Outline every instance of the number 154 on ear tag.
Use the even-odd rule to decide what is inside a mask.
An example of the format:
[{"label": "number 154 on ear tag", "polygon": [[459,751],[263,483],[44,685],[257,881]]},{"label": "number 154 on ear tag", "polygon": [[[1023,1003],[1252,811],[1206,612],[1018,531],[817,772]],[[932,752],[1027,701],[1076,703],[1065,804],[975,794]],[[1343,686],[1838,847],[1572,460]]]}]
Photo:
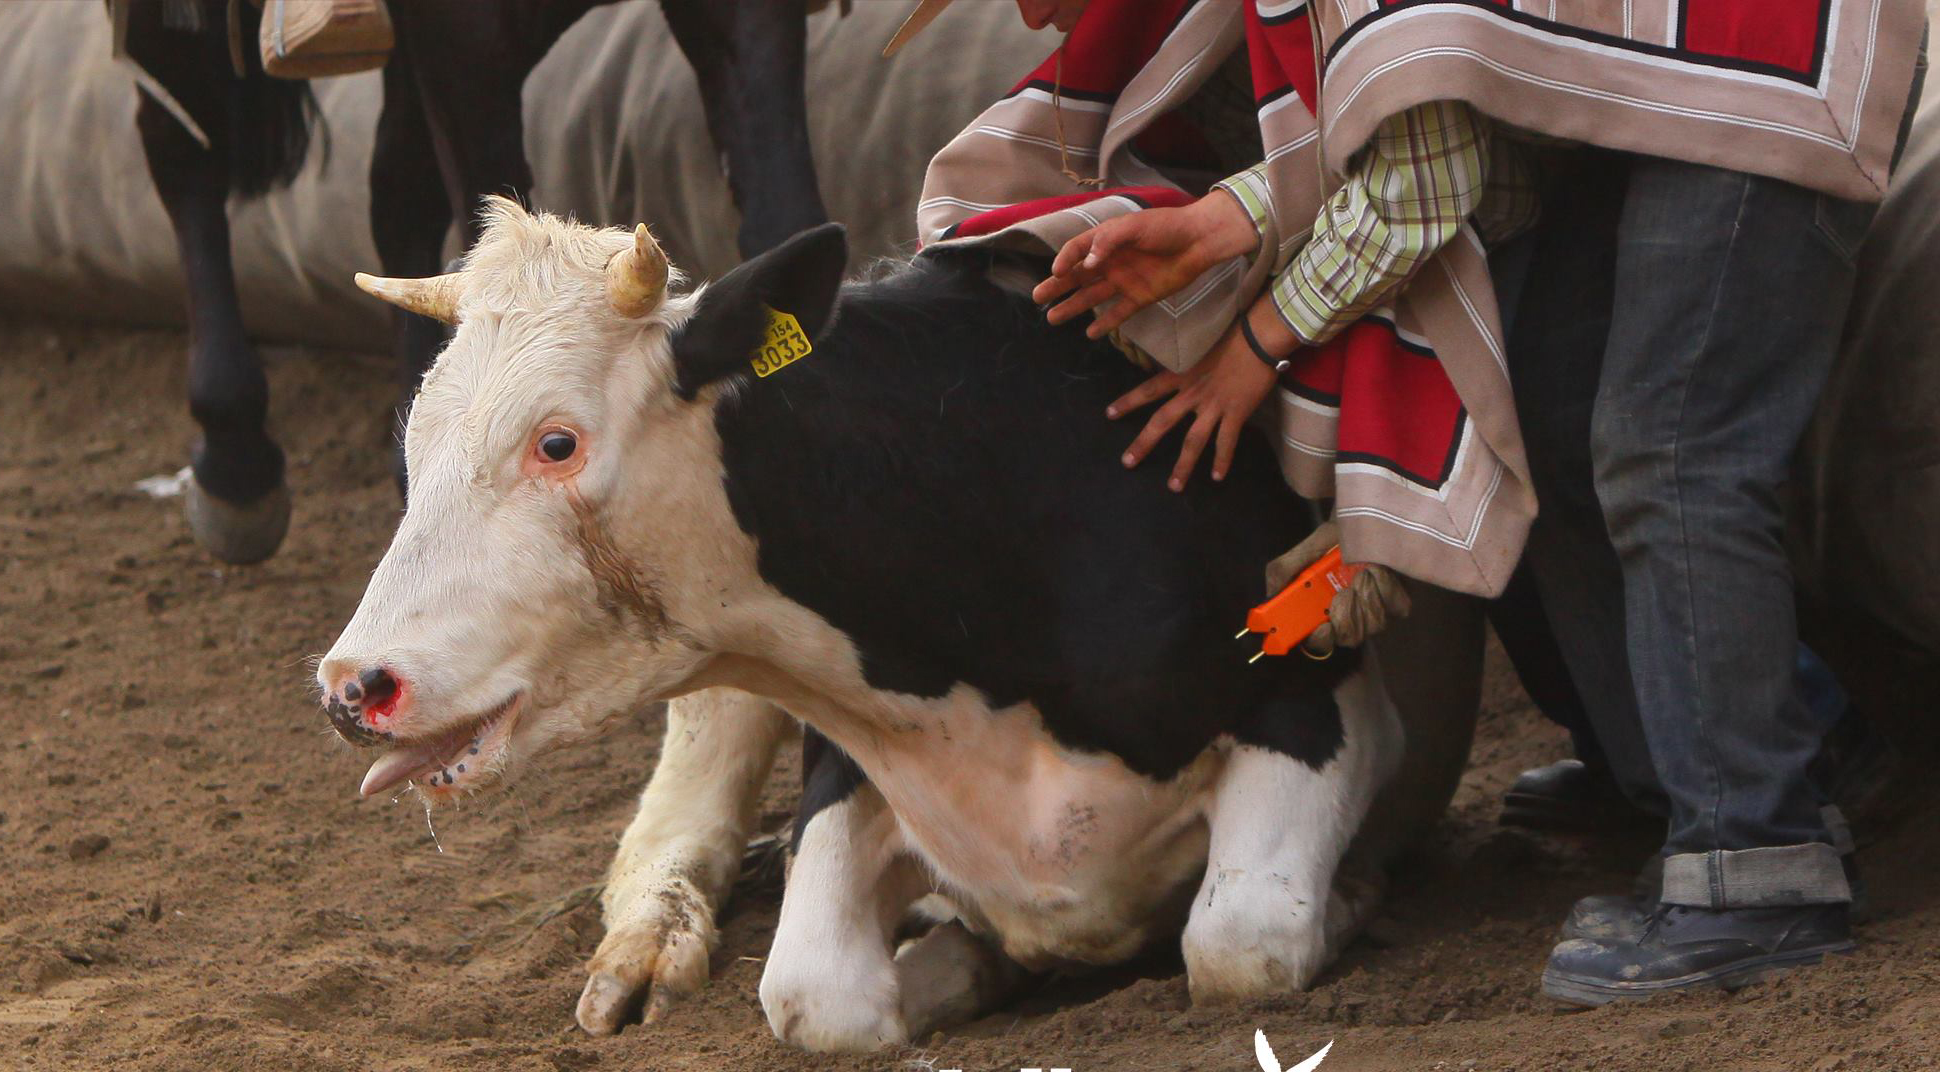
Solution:
[{"label": "number 154 on ear tag", "polygon": [[765,378],[812,352],[812,345],[796,318],[788,313],[767,308],[768,319],[764,338],[751,360],[751,365],[758,377]]}]

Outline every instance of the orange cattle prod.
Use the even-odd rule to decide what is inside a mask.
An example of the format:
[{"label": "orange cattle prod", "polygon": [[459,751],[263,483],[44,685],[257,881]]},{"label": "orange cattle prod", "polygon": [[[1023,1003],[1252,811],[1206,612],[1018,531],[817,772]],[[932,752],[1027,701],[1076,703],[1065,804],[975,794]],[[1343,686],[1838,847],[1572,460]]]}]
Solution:
[{"label": "orange cattle prod", "polygon": [[1340,548],[1335,546],[1304,570],[1278,594],[1249,612],[1245,627],[1234,637],[1239,640],[1251,633],[1263,634],[1262,650],[1247,661],[1253,662],[1264,656],[1285,656],[1329,619],[1329,607],[1336,594],[1343,590],[1364,567],[1344,562]]}]

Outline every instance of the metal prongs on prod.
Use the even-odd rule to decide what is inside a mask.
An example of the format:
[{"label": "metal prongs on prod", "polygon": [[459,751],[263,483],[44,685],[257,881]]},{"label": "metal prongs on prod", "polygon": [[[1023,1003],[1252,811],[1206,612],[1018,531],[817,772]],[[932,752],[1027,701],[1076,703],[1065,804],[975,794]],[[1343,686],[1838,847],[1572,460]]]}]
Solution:
[{"label": "metal prongs on prod", "polygon": [[[1284,656],[1300,645],[1328,620],[1333,599],[1347,587],[1364,566],[1344,562],[1340,548],[1336,545],[1303,570],[1280,591],[1248,613],[1245,627],[1234,639],[1240,639],[1251,633],[1262,635],[1262,650],[1247,661],[1250,665],[1266,655]],[[1324,660],[1327,656],[1316,656],[1302,648],[1309,658]]]}]

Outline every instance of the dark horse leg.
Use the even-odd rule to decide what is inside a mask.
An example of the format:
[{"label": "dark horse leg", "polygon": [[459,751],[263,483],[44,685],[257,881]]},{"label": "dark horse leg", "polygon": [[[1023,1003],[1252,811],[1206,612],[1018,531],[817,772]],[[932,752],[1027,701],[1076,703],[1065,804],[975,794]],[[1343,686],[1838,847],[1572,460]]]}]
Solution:
[{"label": "dark horse leg", "polygon": [[[441,273],[441,251],[454,215],[443,188],[437,159],[408,51],[399,47],[384,70],[384,101],[376,132],[370,174],[370,226],[384,275],[399,277],[422,277]],[[395,426],[401,432],[411,399],[425,370],[445,340],[445,326],[429,318],[394,307],[391,312],[400,391]],[[394,454],[394,471],[401,492],[405,485],[401,433]]]},{"label": "dark horse leg", "polygon": [[227,51],[225,12],[221,0],[205,0],[199,7],[177,3],[191,18],[182,26],[180,14],[165,25],[161,2],[138,3],[130,10],[128,52],[174,94],[212,140],[207,149],[146,93],[138,93],[137,126],[153,181],[173,226],[186,281],[190,331],[189,404],[203,435],[194,452],[186,508],[195,539],[219,559],[232,563],[259,562],[274,553],[287,531],[290,507],[281,450],[265,431],[268,384],[243,327],[232,266],[226,204],[229,195],[256,196],[294,176],[306,152],[313,113],[306,84],[272,82],[254,65],[241,80],[232,74]]},{"label": "dark horse leg", "polygon": [[742,216],[737,245],[743,258],[750,257],[829,219],[820,197],[809,143],[805,99],[805,7],[801,0],[766,0],[756,3],[724,3],[717,0],[661,0],[669,26],[698,79],[711,138],[722,157],[733,200]]},{"label": "dark horse leg", "polygon": [[[533,179],[524,153],[521,92],[525,78],[557,38],[594,3],[589,0],[420,0],[412,5],[392,5],[398,45],[385,72],[385,100],[376,135],[371,172],[371,227],[385,274],[405,278],[439,273],[442,248],[452,220],[459,220],[466,248],[479,236],[479,201],[489,193],[525,198]],[[393,313],[401,382],[400,421],[408,411],[409,401],[445,338],[443,325],[399,309]],[[400,453],[398,473],[401,488],[404,477]]]}]

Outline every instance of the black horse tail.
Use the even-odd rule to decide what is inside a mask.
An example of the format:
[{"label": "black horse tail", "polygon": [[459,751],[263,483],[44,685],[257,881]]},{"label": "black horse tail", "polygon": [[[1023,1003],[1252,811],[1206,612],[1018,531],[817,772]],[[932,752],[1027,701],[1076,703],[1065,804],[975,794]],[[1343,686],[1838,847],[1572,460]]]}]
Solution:
[{"label": "black horse tail", "polygon": [[309,83],[277,78],[263,74],[259,68],[239,83],[238,106],[231,112],[233,125],[230,136],[230,192],[246,200],[289,185],[305,165],[313,140],[321,143],[321,159],[328,159],[328,134]]},{"label": "black horse tail", "polygon": [[235,51],[231,51],[231,0],[123,0],[131,5],[127,47],[131,56],[176,99],[209,138],[208,150],[227,162],[229,195],[249,200],[290,184],[303,169],[315,141],[327,164],[328,134],[309,82],[272,77],[263,70],[257,42],[264,12],[246,0],[235,3]]},{"label": "black horse tail", "polygon": [[[272,77],[263,71],[256,43],[263,10],[250,2],[237,3],[240,18],[239,35],[246,74],[235,82],[229,137],[230,193],[246,200],[289,185],[303,168],[315,139],[326,164],[328,156],[328,133],[309,82]],[[226,9],[228,0],[209,0],[214,8]],[[227,38],[226,13],[219,31]]]}]

